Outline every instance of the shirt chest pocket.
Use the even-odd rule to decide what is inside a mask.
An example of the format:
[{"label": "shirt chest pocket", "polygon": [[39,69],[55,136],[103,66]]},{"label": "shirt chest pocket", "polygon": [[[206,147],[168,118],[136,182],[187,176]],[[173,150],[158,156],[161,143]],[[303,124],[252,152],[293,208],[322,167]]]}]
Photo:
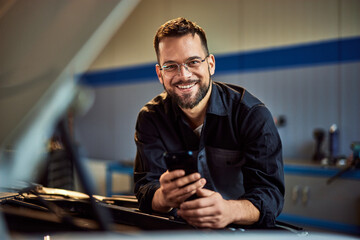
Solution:
[{"label": "shirt chest pocket", "polygon": [[242,151],[230,150],[210,147],[206,147],[206,159],[209,170],[214,188],[216,191],[220,192],[225,199],[237,199],[241,197],[245,192],[243,184],[243,180],[242,167],[245,163],[244,155]]},{"label": "shirt chest pocket", "polygon": [[242,151],[217,148],[207,146],[206,149],[206,154],[207,160],[209,165],[216,167],[223,168],[238,168],[245,164],[245,159],[242,152]]}]

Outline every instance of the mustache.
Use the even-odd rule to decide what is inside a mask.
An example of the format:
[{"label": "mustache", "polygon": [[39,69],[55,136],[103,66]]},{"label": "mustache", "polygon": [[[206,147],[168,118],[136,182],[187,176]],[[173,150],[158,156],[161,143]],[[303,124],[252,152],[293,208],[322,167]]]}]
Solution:
[{"label": "mustache", "polygon": [[198,79],[192,79],[194,80],[189,80],[185,81],[181,80],[174,82],[170,85],[174,86],[184,84],[188,84],[197,83],[201,81]]}]

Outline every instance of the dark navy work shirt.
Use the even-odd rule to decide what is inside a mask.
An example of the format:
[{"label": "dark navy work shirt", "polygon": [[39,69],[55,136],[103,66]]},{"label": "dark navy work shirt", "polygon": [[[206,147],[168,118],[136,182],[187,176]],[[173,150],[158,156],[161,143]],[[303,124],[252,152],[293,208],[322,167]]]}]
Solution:
[{"label": "dark navy work shirt", "polygon": [[137,152],[134,170],[135,193],[139,201],[140,210],[147,212],[152,212],[151,204],[154,193],[159,187],[159,176],[167,170],[163,156],[164,152],[194,151],[199,172],[207,181],[205,188],[221,193],[223,199],[246,199],[252,202],[260,211],[260,219],[256,225],[267,227],[274,227],[275,219],[281,212],[284,200],[284,183],[282,153],[282,147],[280,138],[270,112],[263,103],[243,88],[234,85],[217,82],[213,82],[211,94],[201,135],[198,137],[187,123],[185,115],[182,111],[166,92],[161,93],[142,108],[139,114],[136,126],[135,139],[137,146]]}]

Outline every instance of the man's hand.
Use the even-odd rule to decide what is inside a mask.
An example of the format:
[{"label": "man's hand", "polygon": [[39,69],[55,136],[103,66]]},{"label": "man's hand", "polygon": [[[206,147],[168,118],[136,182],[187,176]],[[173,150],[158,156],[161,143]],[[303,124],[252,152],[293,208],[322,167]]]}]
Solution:
[{"label": "man's hand", "polygon": [[259,219],[260,213],[258,209],[248,200],[225,200],[219,193],[205,189],[198,189],[197,194],[200,198],[195,200],[182,203],[177,213],[191,225],[203,228],[225,228],[228,224],[233,223],[248,225],[255,223]]},{"label": "man's hand", "polygon": [[206,181],[205,179],[201,177],[199,173],[195,173],[185,176],[185,170],[175,170],[170,172],[168,171],[162,174],[159,180],[160,182],[160,187],[155,193],[152,202],[152,207],[154,211],[165,212],[169,212],[173,208],[177,208],[183,202],[188,198],[194,194],[205,185]]}]

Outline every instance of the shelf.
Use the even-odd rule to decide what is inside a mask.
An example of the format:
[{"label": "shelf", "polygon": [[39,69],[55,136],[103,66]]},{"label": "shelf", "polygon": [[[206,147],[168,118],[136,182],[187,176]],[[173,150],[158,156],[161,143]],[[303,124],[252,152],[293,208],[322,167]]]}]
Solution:
[{"label": "shelf", "polygon": [[[344,168],[333,167],[309,165],[293,164],[285,164],[284,167],[285,174],[300,175],[312,176],[319,177],[331,177],[335,175]],[[340,178],[352,179],[356,180],[360,180],[360,169],[352,169],[340,175]]]}]

